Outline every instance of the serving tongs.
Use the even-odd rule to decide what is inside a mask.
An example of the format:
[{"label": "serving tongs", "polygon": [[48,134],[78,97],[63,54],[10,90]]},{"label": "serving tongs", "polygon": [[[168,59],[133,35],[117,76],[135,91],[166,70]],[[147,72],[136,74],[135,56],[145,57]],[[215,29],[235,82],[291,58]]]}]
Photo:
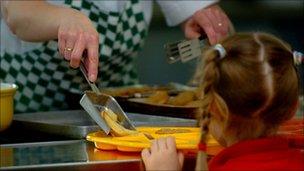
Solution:
[{"label": "serving tongs", "polygon": [[200,37],[196,39],[186,40],[180,40],[172,43],[168,43],[164,46],[168,63],[172,64],[178,61],[180,61],[183,63],[184,63],[200,56],[202,52],[201,49],[204,47],[209,45],[208,41],[206,37],[200,36]]},{"label": "serving tongs", "polygon": [[80,101],[80,104],[84,109],[91,117],[103,131],[107,134],[109,134],[110,130],[110,128],[105,121],[101,116],[101,112],[105,111],[109,109],[113,111],[117,115],[120,126],[121,125],[128,129],[135,130],[135,128],[125,113],[117,102],[112,96],[101,93],[95,83],[91,82],[88,78],[87,75],[87,71],[85,67],[84,66],[83,62],[81,62],[80,67],[80,69],[86,80],[90,86],[92,90],[93,91],[85,91],[85,92]]}]

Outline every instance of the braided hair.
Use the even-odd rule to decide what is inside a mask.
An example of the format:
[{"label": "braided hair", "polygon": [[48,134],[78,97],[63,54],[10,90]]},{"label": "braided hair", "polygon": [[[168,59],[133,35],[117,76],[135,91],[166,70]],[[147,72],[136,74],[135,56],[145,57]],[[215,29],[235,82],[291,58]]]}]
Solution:
[{"label": "braided hair", "polygon": [[[199,94],[202,100],[201,108],[198,113],[198,117],[201,125],[201,135],[200,144],[205,144],[210,127],[212,134],[212,125],[216,125],[220,126],[221,136],[215,137],[222,145],[227,146],[227,137],[232,137],[232,139],[237,141],[262,137],[267,136],[275,132],[280,124],[289,119],[294,115],[296,106],[298,102],[299,90],[299,82],[297,73],[294,64],[292,51],[286,43],[272,35],[264,33],[238,33],[220,42],[226,53],[224,59],[218,50],[212,47],[205,50],[201,60],[198,65],[195,76],[199,86]],[[205,151],[199,150],[197,158],[196,170],[207,170],[207,155]]]}]

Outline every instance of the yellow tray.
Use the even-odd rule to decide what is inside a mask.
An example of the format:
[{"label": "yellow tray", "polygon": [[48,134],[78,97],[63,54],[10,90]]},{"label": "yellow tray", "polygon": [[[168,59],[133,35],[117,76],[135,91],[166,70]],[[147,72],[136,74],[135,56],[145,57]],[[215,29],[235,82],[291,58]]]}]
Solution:
[{"label": "yellow tray", "polygon": [[[114,150],[130,152],[138,152],[145,148],[150,148],[150,140],[146,138],[146,136],[142,133],[147,133],[151,135],[156,139],[163,137],[167,137],[170,136],[175,137],[176,141],[177,149],[182,150],[196,150],[200,135],[200,128],[196,127],[137,127],[136,129],[141,133],[122,137],[105,136],[101,131],[88,134],[86,138],[90,141],[94,142],[96,148],[103,150]],[[186,129],[190,131],[186,133],[161,134],[157,134],[156,132],[161,129]],[[218,145],[216,140],[210,136],[207,142],[207,146],[214,146]]]}]

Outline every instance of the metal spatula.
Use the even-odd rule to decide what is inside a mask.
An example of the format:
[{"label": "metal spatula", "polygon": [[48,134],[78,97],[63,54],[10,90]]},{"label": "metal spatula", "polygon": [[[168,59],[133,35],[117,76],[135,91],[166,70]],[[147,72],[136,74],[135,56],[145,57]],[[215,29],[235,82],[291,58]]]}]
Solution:
[{"label": "metal spatula", "polygon": [[80,101],[81,106],[85,109],[96,123],[100,126],[103,131],[107,134],[109,133],[110,129],[109,127],[101,116],[100,113],[108,109],[110,109],[116,114],[118,118],[119,124],[128,129],[135,130],[136,130],[134,126],[129,119],[125,113],[115,99],[111,96],[104,94],[97,94],[93,92],[89,91],[86,91],[84,95],[82,97]]},{"label": "metal spatula", "polygon": [[180,61],[184,63],[190,60],[200,56],[202,52],[201,53],[201,48],[207,45],[208,45],[208,39],[201,36],[197,39],[187,40],[182,40],[175,42],[166,44],[165,47],[166,54],[168,63],[174,63],[178,61]]},{"label": "metal spatula", "polygon": [[93,91],[94,92],[85,92],[80,101],[81,105],[84,109],[99,126],[106,134],[109,134],[110,130],[109,126],[106,123],[100,114],[101,112],[107,109],[111,109],[117,115],[121,125],[128,129],[135,130],[135,128],[125,113],[115,99],[111,96],[104,94],[100,93],[100,92],[96,85],[89,80],[87,76],[87,71],[82,62],[81,61],[80,68],[80,69],[84,76],[87,81],[91,87]]}]

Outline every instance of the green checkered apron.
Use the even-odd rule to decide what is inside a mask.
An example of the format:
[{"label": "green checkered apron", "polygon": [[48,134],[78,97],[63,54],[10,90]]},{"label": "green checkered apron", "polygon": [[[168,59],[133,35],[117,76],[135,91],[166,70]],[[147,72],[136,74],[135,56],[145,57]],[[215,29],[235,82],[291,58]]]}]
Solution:
[{"label": "green checkered apron", "polygon": [[[42,111],[64,109],[68,106],[65,100],[66,91],[78,93],[89,87],[78,69],[71,69],[68,62],[61,57],[58,52],[58,46],[56,41],[49,41],[44,43],[40,48],[33,50],[21,55],[5,53],[1,57],[1,70],[0,77],[2,82],[11,82],[16,83],[19,87],[18,92],[15,97],[15,108],[16,112]],[[88,0],[66,0],[64,4],[82,12],[88,16],[91,20],[100,34],[100,53],[99,76],[97,83],[100,87],[119,86],[136,84],[138,82],[136,70],[134,66],[134,59],[137,55],[137,53],[143,44],[143,40],[147,33],[147,24],[144,19],[143,11],[139,0],[131,0],[127,1],[122,12],[110,12],[106,13],[102,11],[92,2]]]}]

